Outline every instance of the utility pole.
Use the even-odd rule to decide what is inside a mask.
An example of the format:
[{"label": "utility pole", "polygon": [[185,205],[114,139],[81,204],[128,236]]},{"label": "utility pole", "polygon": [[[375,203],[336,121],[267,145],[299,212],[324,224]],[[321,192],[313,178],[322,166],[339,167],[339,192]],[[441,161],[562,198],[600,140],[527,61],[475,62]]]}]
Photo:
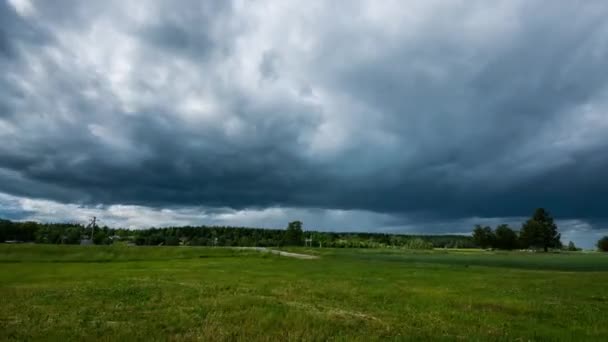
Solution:
[{"label": "utility pole", "polygon": [[97,225],[97,220],[95,216],[94,215],[90,222],[85,228],[86,229],[91,228],[91,230],[90,239],[82,239],[81,237],[81,245],[87,245],[94,244],[93,240],[94,236],[94,232],[95,228]]},{"label": "utility pole", "polygon": [[89,224],[91,227],[91,241],[93,241],[94,235],[94,230],[96,226],[96,218],[94,215],[93,217],[90,224]]}]

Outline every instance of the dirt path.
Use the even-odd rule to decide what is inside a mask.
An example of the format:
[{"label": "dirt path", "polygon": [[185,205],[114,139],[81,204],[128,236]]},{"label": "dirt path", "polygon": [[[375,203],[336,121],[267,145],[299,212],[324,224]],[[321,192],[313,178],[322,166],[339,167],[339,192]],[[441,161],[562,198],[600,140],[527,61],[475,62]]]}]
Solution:
[{"label": "dirt path", "polygon": [[320,258],[318,256],[288,252],[271,249],[264,247],[235,247],[236,249],[247,250],[254,250],[266,253],[270,253],[275,254],[282,256],[295,258],[300,259],[304,259],[309,260],[316,259]]}]

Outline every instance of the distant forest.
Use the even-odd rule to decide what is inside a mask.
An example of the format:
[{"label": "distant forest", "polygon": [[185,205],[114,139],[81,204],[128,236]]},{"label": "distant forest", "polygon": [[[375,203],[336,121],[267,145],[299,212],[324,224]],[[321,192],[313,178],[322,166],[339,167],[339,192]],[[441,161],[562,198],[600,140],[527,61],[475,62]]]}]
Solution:
[{"label": "distant forest", "polygon": [[396,247],[418,249],[443,248],[474,248],[475,244],[471,236],[455,235],[411,235],[379,233],[302,231],[302,222],[297,221],[291,222],[285,230],[242,227],[210,226],[193,226],[153,228],[139,230],[110,228],[105,226],[93,229],[80,224],[21,222],[16,222],[0,219],[0,242],[30,242],[52,244],[73,244],[90,243],[102,245],[117,244],[152,245],[163,245],[176,246],[180,245],[203,246],[254,246],[267,247],[298,246],[352,248],[372,248],[392,246]]}]

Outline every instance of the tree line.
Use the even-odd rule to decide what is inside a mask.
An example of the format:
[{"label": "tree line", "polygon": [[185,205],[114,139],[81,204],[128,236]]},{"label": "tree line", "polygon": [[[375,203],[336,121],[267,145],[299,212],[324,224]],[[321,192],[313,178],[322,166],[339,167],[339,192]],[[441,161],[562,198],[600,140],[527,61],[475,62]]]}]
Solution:
[{"label": "tree line", "polygon": [[368,248],[391,247],[418,249],[443,248],[474,248],[475,244],[470,236],[458,235],[413,235],[359,232],[338,232],[304,231],[302,222],[298,221],[290,222],[286,229],[270,229],[243,227],[213,226],[191,226],[152,228],[136,230],[104,227],[88,228],[80,224],[60,223],[16,222],[7,220],[0,220],[0,242],[29,242],[53,244],[80,244],[82,239],[92,239],[93,244],[103,244],[126,243],[138,245],[171,245],[214,246],[254,246],[267,247],[298,246],[348,248]]},{"label": "tree line", "polygon": [[[546,252],[550,249],[560,249],[565,248],[572,251],[579,250],[571,240],[567,247],[562,245],[561,238],[558,228],[548,211],[543,208],[537,208],[531,218],[522,225],[521,230],[517,231],[504,224],[498,225],[494,230],[488,226],[476,225],[472,234],[474,242],[478,247],[508,250],[519,249],[541,249]],[[608,248],[602,248],[601,239],[598,243],[598,249],[606,251]],[[608,242],[608,237],[604,237]]]},{"label": "tree line", "polygon": [[[58,223],[16,222],[0,219],[0,242],[29,242],[53,244],[80,244],[83,239],[92,240],[93,244],[106,245],[118,243],[141,245],[153,245],[232,246],[253,246],[266,247],[299,246],[345,248],[374,248],[391,247],[413,249],[452,248],[488,248],[509,250],[518,249],[541,249],[546,251],[550,249],[563,248],[558,228],[550,214],[544,209],[540,208],[535,211],[533,216],[523,224],[519,232],[504,224],[494,228],[475,225],[472,236],[458,235],[416,235],[373,233],[303,231],[302,222],[298,221],[290,222],[286,229],[273,229],[220,226],[192,226],[152,228],[137,230],[120,228],[98,227],[94,229],[73,223]],[[608,235],[596,242],[599,250],[608,252]],[[565,249],[572,250],[579,250],[571,241]]]}]

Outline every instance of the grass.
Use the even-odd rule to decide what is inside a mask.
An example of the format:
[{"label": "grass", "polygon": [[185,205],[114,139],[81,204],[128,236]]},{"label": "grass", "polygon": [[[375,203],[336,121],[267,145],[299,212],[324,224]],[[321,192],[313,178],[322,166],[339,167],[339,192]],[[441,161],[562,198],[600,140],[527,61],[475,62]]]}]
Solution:
[{"label": "grass", "polygon": [[221,248],[173,247],[132,247],[0,245],[0,340],[231,340],[310,340],[467,340],[604,340],[608,334],[608,316],[604,313],[608,302],[608,256],[600,254],[542,254],[432,251],[311,249],[297,248],[297,252],[318,254],[322,258],[315,260],[300,260],[262,253]]}]

